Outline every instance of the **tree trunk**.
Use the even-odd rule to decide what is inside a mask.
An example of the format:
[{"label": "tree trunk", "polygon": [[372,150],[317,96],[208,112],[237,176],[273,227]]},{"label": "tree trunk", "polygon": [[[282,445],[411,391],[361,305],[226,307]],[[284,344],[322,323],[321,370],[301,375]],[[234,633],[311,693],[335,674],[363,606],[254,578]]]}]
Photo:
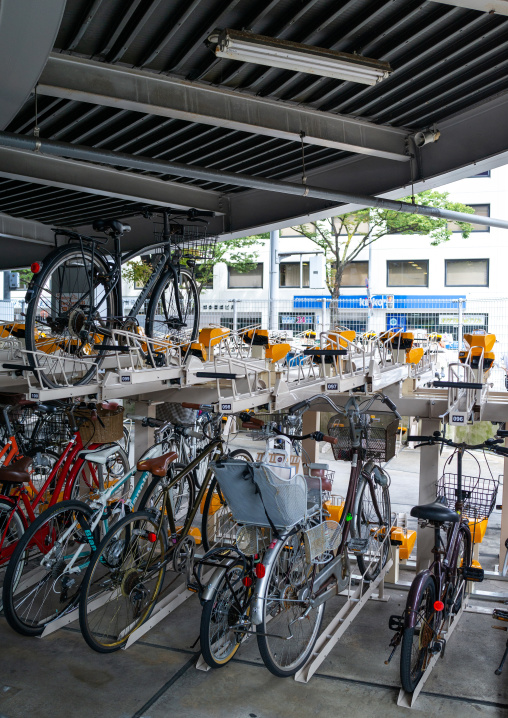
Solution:
[{"label": "tree trunk", "polygon": [[339,321],[340,317],[340,309],[339,305],[340,301],[340,290],[344,268],[343,266],[337,266],[334,279],[334,282],[331,294],[330,313],[330,328],[332,329],[337,326],[340,326],[341,322]]}]

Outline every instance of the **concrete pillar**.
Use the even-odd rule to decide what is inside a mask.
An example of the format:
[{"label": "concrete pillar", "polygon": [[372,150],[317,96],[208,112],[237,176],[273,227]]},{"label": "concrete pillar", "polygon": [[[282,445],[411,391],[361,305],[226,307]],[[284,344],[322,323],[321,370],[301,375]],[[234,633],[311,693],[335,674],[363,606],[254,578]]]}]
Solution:
[{"label": "concrete pillar", "polygon": [[[307,411],[303,414],[302,421],[302,433],[303,435],[317,431],[320,429],[320,412],[311,411]],[[304,462],[315,463],[319,463],[319,443],[311,439],[303,440],[303,449],[305,453],[302,459]]]},{"label": "concrete pillar", "polygon": [[270,307],[269,314],[269,329],[274,330],[278,329],[278,310],[279,268],[278,257],[279,235],[279,230],[270,231],[270,270],[269,293],[269,303]]},{"label": "concrete pillar", "polygon": [[[434,446],[422,447],[420,450],[420,470],[419,493],[418,504],[427,504],[433,502],[436,497],[436,485],[439,475],[439,444]],[[431,527],[423,528],[418,527],[417,536],[417,572],[429,566],[433,557],[432,550],[434,543],[434,533]],[[429,436],[440,429],[440,423],[439,419],[423,419],[421,423],[421,434]]]}]

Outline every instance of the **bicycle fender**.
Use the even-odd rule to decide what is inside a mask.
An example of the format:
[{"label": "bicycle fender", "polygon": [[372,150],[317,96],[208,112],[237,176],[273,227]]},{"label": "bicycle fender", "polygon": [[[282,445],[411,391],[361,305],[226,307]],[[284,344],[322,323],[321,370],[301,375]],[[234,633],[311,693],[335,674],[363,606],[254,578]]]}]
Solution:
[{"label": "bicycle fender", "polygon": [[262,562],[265,567],[265,576],[256,580],[255,591],[252,602],[251,611],[251,618],[253,625],[257,625],[261,624],[263,617],[264,598],[268,588],[268,584],[272,565],[277,557],[282,539],[278,539],[272,543],[265,553]]},{"label": "bicycle fender", "polygon": [[206,601],[213,600],[214,596],[219,584],[227,570],[227,567],[219,567],[213,571],[212,575],[208,581],[204,589],[200,598],[202,602]]},{"label": "bicycle fender", "polygon": [[425,569],[417,574],[410,587],[407,600],[404,618],[404,628],[413,628],[416,626],[417,616],[415,609],[418,605],[423,591],[423,587],[428,577],[433,575],[429,569]]}]

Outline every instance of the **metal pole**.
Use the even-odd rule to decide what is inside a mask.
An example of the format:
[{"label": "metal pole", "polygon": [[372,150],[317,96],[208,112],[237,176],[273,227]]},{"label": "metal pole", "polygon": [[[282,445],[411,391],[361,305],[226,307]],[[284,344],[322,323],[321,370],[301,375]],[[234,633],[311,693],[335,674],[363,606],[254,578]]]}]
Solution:
[{"label": "metal pole", "polygon": [[233,306],[233,331],[237,332],[237,318],[238,320],[237,313],[238,315],[237,306],[237,302],[240,300],[234,299],[232,300]]},{"label": "metal pole", "polygon": [[11,271],[3,271],[3,299],[10,302],[11,296],[10,281]]},{"label": "metal pole", "polygon": [[459,353],[462,349],[463,337],[463,302],[466,301],[459,297],[458,302],[458,347]]},{"label": "metal pole", "polygon": [[[252,176],[246,174],[221,171],[198,166],[105,150],[100,150],[84,146],[4,132],[0,132],[0,146],[8,147],[114,166],[185,177],[215,181],[224,184],[230,184],[269,191],[328,200],[334,203],[348,203],[402,212],[465,222],[471,222],[472,215],[423,205],[418,205],[371,196],[354,194],[314,186]],[[475,224],[508,229],[508,220],[504,220],[474,215]]]},{"label": "metal pole", "polygon": [[269,329],[274,330],[278,328],[277,315],[277,307],[279,276],[278,252],[279,242],[279,230],[270,231],[270,270],[269,293]]}]

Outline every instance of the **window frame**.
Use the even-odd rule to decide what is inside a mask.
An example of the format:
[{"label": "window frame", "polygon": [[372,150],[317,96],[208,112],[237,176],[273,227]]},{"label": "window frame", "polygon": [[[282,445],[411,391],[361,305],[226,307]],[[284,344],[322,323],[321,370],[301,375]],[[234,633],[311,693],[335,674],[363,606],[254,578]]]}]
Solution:
[{"label": "window frame", "polygon": [[[490,203],[474,203],[476,204],[471,204],[467,205],[472,208],[484,206],[488,208],[488,212],[487,215],[478,215],[483,216],[490,217],[490,211],[491,207]],[[479,229],[472,229],[471,233],[490,232],[491,227],[483,224],[483,228]],[[452,233],[459,233],[462,231],[459,229],[452,229]],[[471,219],[471,224],[475,223]],[[474,216],[475,215],[471,215],[471,218]]]},{"label": "window frame", "polygon": [[[459,259],[445,259],[444,274],[444,286],[447,287],[490,287],[490,262],[489,258],[473,258],[467,259],[461,258]],[[448,284],[448,262],[462,263],[465,262],[487,262],[487,284]]]},{"label": "window frame", "polygon": [[[289,261],[285,260],[279,261],[279,288],[284,289],[293,289],[297,288],[306,289],[310,288],[310,260],[303,260],[300,256],[300,261]],[[298,284],[294,285],[281,285],[281,269],[282,265],[295,265],[299,267],[298,276]],[[304,265],[307,264],[308,268],[308,283],[306,286],[304,283]]]},{"label": "window frame", "polygon": [[[411,260],[407,259],[391,259],[393,260],[386,259],[386,286],[389,288],[412,287],[416,287],[429,288],[429,269],[430,269],[429,265],[430,263],[428,259],[420,259],[422,260],[415,259]],[[425,284],[409,284],[405,283],[399,284],[390,284],[389,280],[390,276],[389,264],[392,262],[412,262],[427,263],[427,276]]]},{"label": "window frame", "polygon": [[[227,266],[228,274],[228,289],[240,290],[243,289],[264,289],[264,262],[257,262],[256,265],[257,267],[261,267],[261,284],[258,286],[254,286],[252,285],[248,286],[236,287],[232,287],[230,283],[230,279],[231,277],[230,272],[234,267]],[[241,272],[238,274],[242,275],[249,276],[249,272]]]}]

